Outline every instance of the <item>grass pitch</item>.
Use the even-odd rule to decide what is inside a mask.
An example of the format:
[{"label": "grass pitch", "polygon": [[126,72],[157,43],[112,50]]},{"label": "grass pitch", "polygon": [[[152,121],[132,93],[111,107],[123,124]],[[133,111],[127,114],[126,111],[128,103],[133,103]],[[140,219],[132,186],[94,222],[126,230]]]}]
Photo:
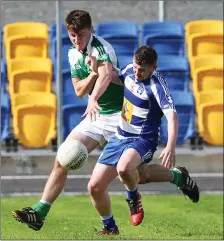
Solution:
[{"label": "grass pitch", "polygon": [[58,239],[67,240],[71,239],[76,240],[112,239],[131,240],[145,239],[143,240],[166,239],[188,239],[192,240],[203,239],[212,239],[219,240],[223,239],[223,196],[209,195],[202,195],[199,203],[195,204],[186,199],[181,195],[143,195],[143,205],[145,212],[145,217],[143,223],[137,227],[133,227],[130,222],[128,208],[125,200],[125,196],[111,196],[112,202],[113,213],[120,231],[120,236],[109,236],[97,237],[95,229],[100,230],[102,226],[100,218],[92,206],[88,196],[65,197],[61,197],[56,201],[52,207],[44,225],[40,231],[34,231],[28,228],[27,225],[19,223],[13,219],[10,211],[33,205],[39,199],[35,197],[5,198],[1,198],[1,239],[32,240],[60,240]]}]

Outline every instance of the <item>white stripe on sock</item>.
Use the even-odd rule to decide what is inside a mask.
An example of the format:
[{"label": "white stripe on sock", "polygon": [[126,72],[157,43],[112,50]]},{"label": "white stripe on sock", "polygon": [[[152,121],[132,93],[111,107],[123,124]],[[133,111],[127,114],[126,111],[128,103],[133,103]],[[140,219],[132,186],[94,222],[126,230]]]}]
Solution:
[{"label": "white stripe on sock", "polygon": [[101,220],[105,220],[110,219],[113,215],[111,213],[107,216],[100,216]]},{"label": "white stripe on sock", "polygon": [[46,204],[50,206],[53,205],[49,202],[44,200],[40,200],[41,203]]}]

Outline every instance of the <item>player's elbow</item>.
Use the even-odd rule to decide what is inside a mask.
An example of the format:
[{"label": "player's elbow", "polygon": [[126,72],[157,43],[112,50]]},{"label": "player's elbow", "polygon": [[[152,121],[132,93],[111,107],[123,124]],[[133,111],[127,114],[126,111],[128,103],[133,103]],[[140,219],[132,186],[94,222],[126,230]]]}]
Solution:
[{"label": "player's elbow", "polygon": [[85,96],[85,92],[83,90],[79,88],[75,88],[75,92],[78,97],[80,98],[84,98]]}]

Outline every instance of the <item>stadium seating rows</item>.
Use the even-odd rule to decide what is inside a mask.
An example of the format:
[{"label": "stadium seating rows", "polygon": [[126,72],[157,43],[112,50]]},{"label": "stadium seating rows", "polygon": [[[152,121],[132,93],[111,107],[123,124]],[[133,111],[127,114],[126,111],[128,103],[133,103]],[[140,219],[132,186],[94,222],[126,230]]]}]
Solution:
[{"label": "stadium seating rows", "polygon": [[[176,105],[179,121],[179,131],[177,144],[185,144],[196,133],[195,114],[198,114],[198,126],[200,134],[208,144],[223,145],[223,120],[221,116],[223,88],[223,21],[215,20],[200,20],[190,22],[185,25],[176,21],[152,22],[143,24],[140,29],[135,22],[105,22],[96,25],[95,34],[102,37],[113,45],[121,68],[132,61],[133,55],[136,49],[142,44],[150,45],[155,48],[159,55],[158,64],[158,69],[164,76],[168,84]],[[6,61],[1,60],[1,76],[2,80],[1,91],[1,116],[3,125],[1,131],[3,140],[11,137],[10,126],[10,118],[12,109],[12,123],[14,136],[19,140],[21,144],[30,147],[37,147],[47,146],[49,142],[56,138],[56,97],[52,92],[57,66],[57,49],[56,24],[52,25],[49,29],[45,23],[24,22],[8,24],[4,27],[4,32],[1,36],[4,40],[6,56]],[[87,98],[81,100],[74,94],[67,57],[68,49],[72,46],[64,24],[62,26],[62,66],[63,88],[63,99],[64,139],[79,122],[87,104]],[[165,144],[167,140],[167,122],[164,116],[161,125],[160,142]],[[190,87],[190,75],[192,80],[193,93]],[[187,58],[184,54],[186,42],[187,48]],[[51,59],[48,58],[48,48],[49,46]],[[9,95],[5,92],[8,85]],[[218,124],[215,128],[213,123]],[[216,132],[218,127],[220,131]]]}]

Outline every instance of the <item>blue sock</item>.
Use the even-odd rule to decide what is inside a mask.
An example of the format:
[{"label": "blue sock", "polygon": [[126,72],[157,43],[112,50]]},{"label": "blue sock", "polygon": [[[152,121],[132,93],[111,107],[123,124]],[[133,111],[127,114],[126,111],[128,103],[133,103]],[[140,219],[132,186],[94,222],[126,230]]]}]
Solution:
[{"label": "blue sock", "polygon": [[102,221],[104,226],[107,226],[109,230],[110,229],[114,229],[117,228],[115,221],[112,215],[108,215],[110,216],[101,216]]},{"label": "blue sock", "polygon": [[131,191],[127,189],[127,199],[130,200],[136,200],[138,197],[138,185],[135,190]]}]

